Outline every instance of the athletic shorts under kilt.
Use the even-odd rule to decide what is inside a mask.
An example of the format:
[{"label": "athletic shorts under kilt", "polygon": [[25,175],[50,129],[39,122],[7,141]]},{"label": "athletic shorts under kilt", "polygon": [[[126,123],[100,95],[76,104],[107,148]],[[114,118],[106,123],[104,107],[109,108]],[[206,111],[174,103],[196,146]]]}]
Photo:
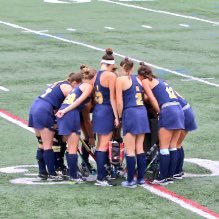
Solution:
[{"label": "athletic shorts under kilt", "polygon": [[55,122],[55,117],[53,109],[53,107],[50,103],[43,99],[39,98],[37,98],[33,103],[30,108],[29,115],[28,126],[37,129],[50,128],[48,129],[53,130]]}]

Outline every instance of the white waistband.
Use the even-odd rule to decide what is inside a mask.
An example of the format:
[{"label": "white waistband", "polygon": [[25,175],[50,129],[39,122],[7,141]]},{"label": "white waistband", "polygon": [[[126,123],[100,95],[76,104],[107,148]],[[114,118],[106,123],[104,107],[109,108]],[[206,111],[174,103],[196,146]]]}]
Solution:
[{"label": "white waistband", "polygon": [[170,102],[164,103],[161,107],[161,109],[165,108],[169,106],[180,105],[180,103],[175,101],[174,102]]},{"label": "white waistband", "polygon": [[186,110],[190,108],[190,106],[191,105],[187,104],[181,109]]}]

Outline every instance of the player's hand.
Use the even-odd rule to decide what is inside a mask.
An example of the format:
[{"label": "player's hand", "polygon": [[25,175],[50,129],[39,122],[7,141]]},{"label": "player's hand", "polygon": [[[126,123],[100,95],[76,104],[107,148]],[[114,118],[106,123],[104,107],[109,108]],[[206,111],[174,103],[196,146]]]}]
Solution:
[{"label": "player's hand", "polygon": [[63,110],[59,110],[56,114],[56,115],[58,118],[62,118],[64,115],[64,114]]},{"label": "player's hand", "polygon": [[119,119],[117,118],[115,118],[114,123],[116,127],[118,127],[120,123],[119,124]]},{"label": "player's hand", "polygon": [[89,138],[89,145],[92,147],[96,146],[95,145],[95,138],[93,137],[91,138]]}]

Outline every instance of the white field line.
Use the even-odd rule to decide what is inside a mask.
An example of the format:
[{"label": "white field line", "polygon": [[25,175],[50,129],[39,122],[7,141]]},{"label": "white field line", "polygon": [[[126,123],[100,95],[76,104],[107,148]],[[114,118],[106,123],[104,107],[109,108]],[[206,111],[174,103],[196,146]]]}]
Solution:
[{"label": "white field line", "polygon": [[189,203],[189,200],[177,195],[176,195],[168,190],[166,192],[166,189],[160,189],[163,187],[155,187],[150,185],[146,185],[143,187],[152,193],[169,200],[179,205],[184,208],[189,210],[205,218],[212,219],[218,219],[219,217],[219,215],[218,214],[207,210],[201,206],[196,206],[196,203]]},{"label": "white field line", "polygon": [[60,4],[64,3],[68,3],[70,2],[66,2],[57,0],[44,0],[45,3],[62,3]]},{"label": "white field line", "polygon": [[121,2],[154,2],[156,0],[118,0]]},{"label": "white field line", "polygon": [[[104,49],[97,47],[84,43],[76,41],[70,40],[64,38],[49,34],[43,33],[23,27],[19,25],[13,24],[8,22],[0,21],[0,24],[2,24],[18,29],[26,30],[32,33],[37,35],[49,37],[54,39],[69,43],[86,47],[94,50],[101,51],[101,52],[105,51]],[[149,63],[145,62],[145,64],[146,64],[156,69],[157,69],[171,73],[185,78],[189,78],[202,83],[210,85],[215,87],[219,87],[219,84],[212,83],[202,79],[192,76],[180,73],[169,69],[165,68]],[[119,53],[114,52],[114,56],[115,55],[119,57],[125,58],[126,56]],[[142,61],[135,58],[130,57],[133,61],[138,62],[138,63]]]},{"label": "white field line", "polygon": [[191,26],[188,24],[179,24],[179,26],[186,27],[187,28]]},{"label": "white field line", "polygon": [[[49,31],[47,30],[40,30],[38,32],[44,33]],[[21,32],[25,33],[30,33],[30,31],[29,31],[24,30],[24,31]]]},{"label": "white field line", "polygon": [[20,120],[16,117],[14,116],[13,118],[13,115],[8,114],[5,112],[1,110],[0,111],[0,117],[1,117],[7,120],[8,121],[13,123],[33,133],[35,133],[33,129],[27,126],[27,125],[24,121]]},{"label": "white field line", "polygon": [[142,25],[142,27],[150,29],[153,27],[146,25]]},{"label": "white field line", "polygon": [[5,87],[1,86],[0,85],[0,90],[4,91],[8,91],[10,90]]},{"label": "white field line", "polygon": [[104,27],[105,29],[114,30],[115,28],[107,26]]},{"label": "white field line", "polygon": [[219,22],[212,21],[192,16],[188,16],[180,14],[170,12],[166,11],[152,9],[139,6],[135,5],[128,4],[119,2],[117,2],[109,0],[98,0],[101,1],[114,4],[120,5],[132,8],[140,9],[141,10],[153,12],[158,13],[180,17],[193,20],[199,21],[212,24],[219,25]]},{"label": "white field line", "polygon": [[77,30],[73,28],[67,28],[66,30],[74,32],[75,31]]},{"label": "white field line", "polygon": [[154,0],[118,0],[121,2],[152,2],[156,0]]},{"label": "white field line", "polygon": [[[208,78],[201,78],[199,79],[208,80],[214,80],[216,78],[210,77]],[[180,79],[183,81],[190,81],[194,79],[184,78],[186,79]]]},{"label": "white field line", "polygon": [[[197,203],[196,203],[191,200],[185,198],[174,193],[169,190],[165,189],[164,187],[153,185],[152,185],[147,184],[143,187],[152,193],[169,200],[179,205],[184,208],[189,210],[203,217],[210,219],[219,219],[219,214],[216,213],[207,208],[202,206]],[[0,116],[15,124],[16,124],[25,129],[32,132],[34,130],[26,126],[27,122],[26,121],[21,119],[18,117],[11,114],[4,110],[1,110],[0,108]]]}]

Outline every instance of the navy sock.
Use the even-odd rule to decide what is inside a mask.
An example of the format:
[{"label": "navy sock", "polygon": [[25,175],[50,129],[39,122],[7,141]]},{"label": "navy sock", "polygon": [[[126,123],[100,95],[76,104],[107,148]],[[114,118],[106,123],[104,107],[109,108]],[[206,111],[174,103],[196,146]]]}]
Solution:
[{"label": "navy sock", "polygon": [[166,179],[168,176],[168,172],[170,160],[170,155],[168,154],[159,154],[160,164],[159,166],[160,170],[160,175],[159,177],[162,181],[162,179]]},{"label": "navy sock", "polygon": [[65,154],[65,155],[67,163],[68,168],[69,167],[68,160],[68,154],[69,154],[67,150]]},{"label": "navy sock", "polygon": [[126,161],[128,173],[127,171],[127,180],[128,182],[132,182],[134,178],[135,170],[136,160],[135,156],[126,156]]},{"label": "navy sock", "polygon": [[78,155],[76,154],[68,154],[67,156],[67,160],[69,169],[69,173],[70,177],[74,178],[74,179],[78,178],[77,173],[77,169],[78,169],[77,165]]},{"label": "navy sock", "polygon": [[179,174],[179,173],[183,172],[184,157],[184,150],[182,146],[181,148],[177,149],[178,155],[178,160],[175,172],[175,174]]},{"label": "navy sock", "polygon": [[96,151],[95,154],[96,161],[97,167],[97,180],[101,180],[105,179],[107,174],[105,164],[106,166],[107,158],[107,152],[101,151]]},{"label": "navy sock", "polygon": [[40,148],[39,147],[36,154],[36,158],[38,162],[39,174],[46,175],[47,175],[46,165],[45,164],[43,156],[44,152],[44,150]]},{"label": "navy sock", "polygon": [[55,168],[56,170],[61,167],[61,153],[59,152],[54,152],[54,159],[55,157],[54,162]]},{"label": "navy sock", "polygon": [[140,153],[142,154],[137,154],[137,164],[138,176],[138,180],[140,180],[144,179],[144,177],[146,166],[146,157],[144,153]]},{"label": "navy sock", "polygon": [[171,177],[172,178],[176,170],[176,168],[178,160],[178,151],[176,150],[172,150],[174,151],[170,151],[170,157],[169,172],[168,177]]},{"label": "navy sock", "polygon": [[52,149],[48,149],[50,150],[44,150],[44,155],[43,153],[44,160],[48,170],[50,176],[51,175],[56,175],[55,171],[54,160],[54,153]]},{"label": "navy sock", "polygon": [[[84,146],[82,146],[81,150],[82,148],[82,153],[83,161],[87,163],[90,162],[88,160],[89,156],[89,152],[86,150]],[[90,143],[86,140],[83,141],[89,146],[89,144],[87,143]]]}]

